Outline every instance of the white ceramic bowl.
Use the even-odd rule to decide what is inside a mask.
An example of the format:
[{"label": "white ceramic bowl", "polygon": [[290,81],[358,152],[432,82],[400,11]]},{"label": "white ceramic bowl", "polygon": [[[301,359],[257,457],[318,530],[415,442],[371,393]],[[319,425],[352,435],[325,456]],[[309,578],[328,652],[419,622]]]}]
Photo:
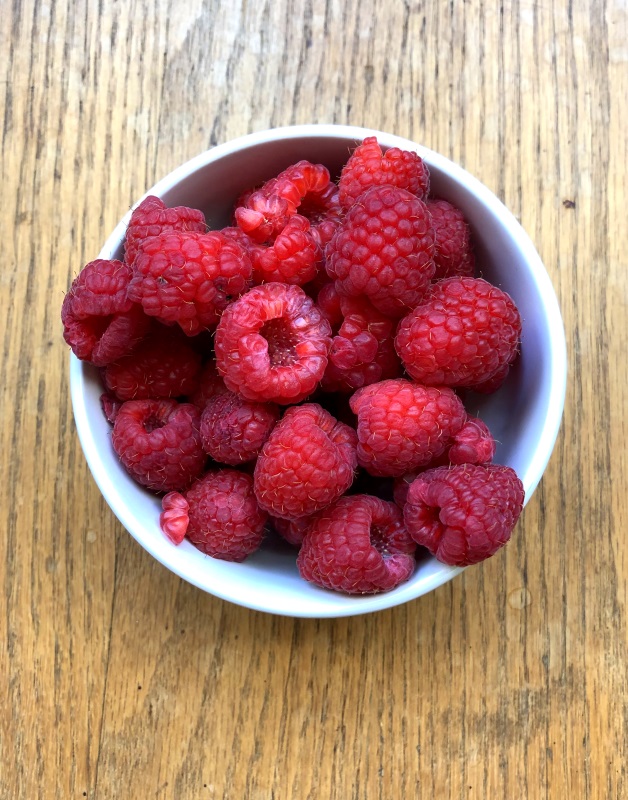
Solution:
[{"label": "white ceramic bowl", "polygon": [[[498,443],[495,462],[511,466],[521,476],[528,501],[543,474],[555,442],[563,411],[566,382],[566,347],[561,315],[551,281],[530,239],[507,208],[480,182],[450,160],[411,141],[386,133],[355,127],[324,125],[303,125],[260,132],[217,146],[177,168],[146,193],[161,197],[168,206],[185,205],[202,209],[211,228],[228,224],[232,204],[242,191],[275,175],[283,168],[301,159],[325,163],[336,177],[356,143],[375,134],[382,146],[416,150],[429,166],[433,193],[461,207],[471,225],[477,245],[477,262],[481,275],[513,296],[523,319],[521,355],[504,386],[494,395],[475,398],[472,410],[487,422]],[[159,529],[160,500],[137,485],[121,467],[111,445],[110,428],[98,403],[102,390],[97,370],[71,356],[71,395],[78,433],[89,467],[104,497],[122,524],[148,552],[179,576],[209,593],[250,608],[289,616],[321,618],[354,615],[380,610],[413,600],[453,578],[461,569],[446,566],[431,558],[421,561],[412,579],[391,592],[370,596],[346,596],[317,588],[298,577],[294,553],[284,550],[263,549],[242,563],[230,563],[205,556],[187,541],[175,548]],[[121,258],[129,211],[105,243],[98,258]]]}]

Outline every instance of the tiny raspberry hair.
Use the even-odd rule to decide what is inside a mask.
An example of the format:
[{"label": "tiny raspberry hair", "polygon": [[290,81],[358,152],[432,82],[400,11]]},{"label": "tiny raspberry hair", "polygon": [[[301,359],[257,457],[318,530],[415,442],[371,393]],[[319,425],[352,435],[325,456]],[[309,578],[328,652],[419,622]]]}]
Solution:
[{"label": "tiny raspberry hair", "polygon": [[201,474],[207,459],[202,447],[199,430],[200,414],[199,409],[190,404],[180,404],[171,399],[126,401],[116,414],[112,436],[113,447],[125,469],[138,483],[156,492],[164,492],[183,489]]},{"label": "tiny raspberry hair", "polygon": [[102,367],[131,352],[142,340],[148,331],[150,322],[140,307],[128,299],[127,292],[131,277],[131,269],[121,261],[98,259],[87,264],[74,280],[62,304],[61,317],[64,328],[63,335],[76,357]]},{"label": "tiny raspberry hair", "polygon": [[209,399],[202,413],[200,427],[201,437],[204,449],[216,462],[235,465],[255,460],[280,416],[279,407],[274,404],[249,401],[232,391]]},{"label": "tiny raspberry hair", "polygon": [[507,293],[482,279],[454,277],[435,283],[424,300],[400,322],[394,345],[409,375],[420,383],[433,386],[472,387],[483,384],[499,374],[502,381],[504,369],[513,362],[517,354],[521,329],[521,319],[515,303]]},{"label": "tiny raspberry hair", "polygon": [[204,233],[207,228],[204,215],[200,210],[182,206],[171,208],[167,208],[161,199],[155,196],[148,196],[133,210],[126,233],[125,244],[125,263],[132,265],[140,245],[143,240],[167,231],[190,231]]},{"label": "tiny raspberry hair", "polygon": [[381,381],[357,391],[350,400],[351,409],[358,417],[357,433],[358,439],[357,455],[359,464],[373,475],[380,476],[398,477],[428,463],[444,452],[467,419],[467,414],[461,401],[451,389],[444,387],[425,387],[403,379]]},{"label": "tiny raspberry hair", "polygon": [[427,202],[427,207],[430,213],[435,236],[435,245],[434,260],[436,268],[433,280],[440,280],[455,276],[472,276],[475,268],[475,260],[471,242],[470,228],[462,212],[452,204],[444,200],[435,200]]},{"label": "tiny raspberry hair", "polygon": [[228,388],[251,400],[284,404],[298,403],[314,391],[325,372],[331,340],[331,327],[314,303],[300,287],[269,283],[254,288],[230,305],[223,314],[216,331],[215,342],[216,362]]},{"label": "tiny raspberry hair", "polygon": [[338,292],[350,296],[366,295],[372,304],[382,313],[397,318],[404,316],[423,299],[434,273],[434,231],[426,204],[404,189],[385,185],[369,188],[349,211],[326,249],[326,269],[330,277],[334,278]]},{"label": "tiny raspberry hair", "polygon": [[104,372],[104,381],[106,388],[121,400],[168,397],[181,397],[195,391],[198,385],[201,368],[201,355],[192,348],[182,333],[155,326],[151,333],[132,353],[105,367]]},{"label": "tiny raspberry hair", "polygon": [[215,327],[222,312],[229,303],[249,288],[251,281],[251,263],[248,256],[238,243],[215,231],[204,233],[169,231],[142,241],[133,264],[133,274],[128,291],[129,298],[141,304],[146,314],[168,324],[177,323],[189,337]]},{"label": "tiny raspberry hair", "polygon": [[352,483],[356,466],[356,435],[354,430],[347,425],[338,421],[318,404],[310,403],[288,409],[262,448],[255,467],[254,478],[255,492],[261,506],[274,516],[289,519],[295,519],[313,514],[333,502],[347,490]]},{"label": "tiny raspberry hair", "polygon": [[410,486],[404,508],[404,517],[407,528],[415,541],[426,548],[441,562],[454,566],[467,566],[487,559],[508,542],[522,510],[524,499],[523,485],[512,468],[498,465],[462,465],[434,469],[420,474]]},{"label": "tiny raspberry hair", "polygon": [[267,516],[259,507],[254,495],[251,477],[235,469],[209,470],[184,493],[174,493],[164,496],[162,503],[164,509],[160,519],[162,530],[175,543],[179,543],[185,536],[202,552],[217,559],[239,562],[258,549],[263,541]]},{"label": "tiny raspberry hair", "polygon": [[348,210],[370,186],[386,184],[407,190],[421,199],[427,198],[430,182],[429,169],[417,153],[396,148],[390,148],[384,153],[376,137],[366,137],[361,144],[356,147],[342,171],[339,183],[339,200],[343,209]]},{"label": "tiny raspberry hair", "polygon": [[340,498],[336,503],[318,514],[306,533],[296,561],[301,577],[321,587],[351,594],[375,593],[391,590],[412,576],[415,566],[414,554],[416,546],[406,530],[401,510],[394,504],[366,494]]}]

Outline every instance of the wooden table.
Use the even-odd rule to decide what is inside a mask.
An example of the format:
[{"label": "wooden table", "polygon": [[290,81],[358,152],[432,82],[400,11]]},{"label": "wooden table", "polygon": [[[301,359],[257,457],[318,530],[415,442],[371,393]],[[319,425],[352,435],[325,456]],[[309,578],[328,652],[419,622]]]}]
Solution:
[{"label": "wooden table", "polygon": [[[43,3],[2,3],[2,292],[0,639],[0,798],[58,798],[394,799],[399,798],[626,798],[627,733],[626,395],[628,8],[621,0],[423,3],[410,0],[174,1]],[[564,423],[549,467],[506,551],[421,599],[385,613],[334,621],[294,620],[250,612],[194,590],[154,561],[117,523],[90,476],[75,433],[68,391],[68,351],[62,340],[59,311],[65,289],[137,197],[171,168],[208,147],[253,130],[304,122],[352,123],[393,131],[444,153],[481,178],[517,215],[539,249],[559,295],[567,333],[570,369]]]}]

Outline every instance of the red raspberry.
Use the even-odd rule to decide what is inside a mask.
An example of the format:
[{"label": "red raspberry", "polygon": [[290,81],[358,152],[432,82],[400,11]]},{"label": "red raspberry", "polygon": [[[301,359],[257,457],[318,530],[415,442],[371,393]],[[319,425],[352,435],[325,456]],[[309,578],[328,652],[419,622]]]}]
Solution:
[{"label": "red raspberry", "polygon": [[100,401],[104,416],[112,424],[113,424],[118,413],[123,404],[116,396],[108,392],[106,392],[100,395]]},{"label": "red raspberry", "polygon": [[199,430],[201,412],[192,404],[180,404],[173,400],[167,399],[157,400],[129,400],[123,404],[116,417],[112,435],[112,444],[124,467],[137,482],[153,491],[164,492],[184,488],[202,473],[207,457],[202,448]]},{"label": "red raspberry", "polygon": [[222,377],[218,372],[215,360],[213,359],[204,364],[199,379],[198,388],[189,396],[188,400],[202,410],[204,409],[209,399],[213,397],[229,393]]},{"label": "red raspberry", "polygon": [[192,336],[207,328],[215,326],[223,310],[233,298],[238,297],[250,286],[251,264],[247,255],[238,244],[215,231],[206,234],[169,231],[142,241],[133,265],[133,275],[128,292],[131,299],[142,304],[145,313],[167,324],[177,323],[187,335]]},{"label": "red raspberry", "polygon": [[318,304],[325,316],[336,329],[329,355],[329,362],[321,384],[325,391],[338,391],[351,392],[358,388],[386,379],[397,377],[401,371],[401,366],[394,347],[394,322],[376,310],[366,298],[355,298],[338,295],[334,285],[330,284],[319,293]]},{"label": "red raspberry", "polygon": [[403,509],[407,499],[409,488],[419,474],[424,471],[420,467],[418,470],[412,471],[405,474],[394,479],[393,497],[396,504],[400,509]]},{"label": "red raspberry", "polygon": [[168,209],[160,198],[153,196],[148,196],[134,209],[126,231],[125,248],[125,263],[132,265],[140,245],[144,239],[169,231],[190,231],[204,233],[207,228],[204,215],[199,210],[182,206]]},{"label": "red raspberry", "polygon": [[464,425],[455,435],[452,444],[447,453],[450,463],[454,465],[466,464],[487,464],[492,461],[495,453],[496,443],[488,427],[481,419],[474,417],[468,417]]},{"label": "red raspberry", "polygon": [[214,460],[224,464],[236,465],[256,459],[262,446],[268,438],[280,415],[279,407],[273,404],[264,404],[246,400],[239,395],[230,392],[211,398],[207,403],[201,416],[200,431],[204,449]]},{"label": "red raspberry", "polygon": [[222,231],[224,235],[239,242],[246,250],[251,260],[253,271],[253,282],[257,284],[274,281],[287,284],[304,285],[316,276],[322,261],[322,251],[312,235],[309,222],[304,216],[294,215],[288,221],[283,229],[271,244],[258,244],[239,229],[235,228],[227,228]]},{"label": "red raspberry", "polygon": [[477,393],[484,394],[491,394],[497,391],[504,383],[510,371],[511,363],[505,363],[491,378],[478,384],[472,385],[472,390]]},{"label": "red raspberry", "polygon": [[435,269],[433,258],[434,246],[434,234],[429,213],[425,204],[406,190],[387,186],[375,186],[364,193],[348,213],[326,249],[326,271],[335,279],[338,292],[351,296],[366,295],[378,310],[389,316],[400,317],[416,306],[426,293]]},{"label": "red raspberry", "polygon": [[337,420],[317,404],[306,404],[301,406],[289,408],[282,419],[275,427],[261,451],[256,464],[254,476],[255,492],[261,507],[278,518],[295,519],[310,515],[332,503],[350,487],[357,463],[355,454],[356,438],[355,430]]},{"label": "red raspberry", "polygon": [[232,469],[224,469],[208,472],[183,494],[166,495],[163,500],[164,513],[161,519],[162,529],[175,543],[185,535],[202,552],[218,559],[239,562],[258,549],[263,539],[267,516],[259,507],[256,501],[250,476]]},{"label": "red raspberry", "polygon": [[474,272],[475,261],[470,239],[470,229],[461,211],[447,201],[441,200],[436,200],[427,202],[427,207],[430,213],[435,236],[435,245],[434,260],[436,268],[433,281],[455,276],[472,276]]},{"label": "red raspberry", "polygon": [[161,328],[156,330],[132,353],[107,366],[104,371],[105,387],[122,401],[133,399],[177,397],[190,394],[197,388],[201,369],[201,356],[185,341],[185,337],[181,334],[177,336],[170,330]]},{"label": "red raspberry", "polygon": [[417,543],[426,547],[438,560],[450,565],[465,566],[479,562],[491,556],[508,541],[523,507],[524,491],[522,483],[512,468],[496,465],[481,466],[471,465],[443,467],[423,473],[410,486],[404,510],[404,518],[409,532]]},{"label": "red raspberry", "polygon": [[342,498],[316,516],[305,537],[297,559],[297,566],[302,577],[322,587],[352,594],[374,593],[393,589],[412,575],[415,567],[415,546],[405,527],[400,510],[393,504],[368,495],[356,495]]},{"label": "red raspberry", "polygon": [[339,196],[341,207],[347,211],[370,186],[386,184],[407,190],[421,199],[425,199],[429,191],[429,172],[427,166],[415,152],[392,148],[383,153],[376,136],[365,138],[361,144],[356,147],[342,171],[339,183]]},{"label": "red raspberry", "polygon": [[98,259],[87,264],[74,280],[62,304],[61,317],[64,327],[64,338],[78,358],[89,361],[97,366],[103,366],[125,355],[136,347],[148,331],[150,323],[141,308],[128,299],[127,291],[131,277],[131,269],[121,262]]},{"label": "red raspberry", "polygon": [[447,388],[424,387],[402,379],[384,381],[358,390],[350,400],[351,409],[358,415],[358,463],[374,475],[397,477],[430,462],[435,457],[443,453],[455,435],[463,426],[467,416],[463,404],[453,391]]},{"label": "red raspberry", "polygon": [[271,517],[271,522],[274,529],[284,540],[295,547],[300,548],[304,538],[312,523],[313,517],[308,516],[293,520],[288,520],[277,517]]},{"label": "red raspberry", "polygon": [[282,404],[297,403],[313,392],[327,367],[327,356],[331,343],[331,328],[312,301],[299,287],[273,283],[269,283],[254,288],[230,305],[223,314],[217,329],[215,339],[215,351],[217,364],[228,388],[251,400],[276,402]]},{"label": "red raspberry", "polygon": [[330,179],[329,171],[322,164],[314,165],[307,161],[300,161],[285,170],[244,199],[247,206],[235,208],[235,216],[238,226],[254,240],[261,243],[272,241],[284,228],[288,221],[304,203],[306,212],[315,209],[332,212],[337,206],[337,193]]},{"label": "red raspberry", "polygon": [[521,319],[514,303],[508,294],[482,279],[472,278],[450,278],[434,284],[424,301],[400,322],[395,341],[397,351],[408,373],[418,382],[428,385],[444,385],[460,387],[471,387],[489,380],[515,359],[521,330]]}]

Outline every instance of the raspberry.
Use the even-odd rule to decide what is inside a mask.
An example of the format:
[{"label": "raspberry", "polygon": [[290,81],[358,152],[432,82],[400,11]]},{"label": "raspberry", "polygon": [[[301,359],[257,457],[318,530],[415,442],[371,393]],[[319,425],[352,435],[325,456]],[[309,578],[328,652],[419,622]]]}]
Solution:
[{"label": "raspberry", "polygon": [[399,508],[403,509],[407,499],[409,488],[419,474],[425,470],[419,469],[418,470],[409,472],[394,479],[394,484],[393,495],[394,501]]},{"label": "raspberry", "polygon": [[466,413],[463,404],[453,391],[447,388],[424,387],[402,379],[383,381],[358,390],[350,400],[351,409],[358,415],[358,463],[374,475],[395,477],[400,476],[430,462],[435,457],[443,453],[466,420]]},{"label": "raspberry", "polygon": [[468,417],[464,425],[454,436],[453,443],[449,449],[447,454],[451,464],[455,465],[466,464],[486,464],[492,461],[495,453],[496,444],[488,427],[480,418]]},{"label": "raspberry", "polygon": [[434,260],[436,268],[433,281],[455,276],[473,276],[475,261],[470,239],[470,229],[461,211],[451,204],[443,200],[435,200],[427,202],[427,208],[430,213],[435,236],[435,243]]},{"label": "raspberry", "polygon": [[276,402],[282,404],[297,403],[305,398],[315,389],[327,366],[327,356],[331,343],[331,328],[312,301],[299,287],[273,283],[269,283],[254,288],[230,305],[223,314],[216,332],[215,347],[217,366],[228,388],[251,400]]},{"label": "raspberry", "polygon": [[287,284],[304,285],[316,276],[322,260],[322,251],[312,235],[309,222],[304,216],[294,215],[288,221],[272,244],[258,244],[239,229],[227,228],[222,231],[225,236],[239,242],[246,250],[251,260],[253,281],[257,284],[268,282],[282,282]]},{"label": "raspberry", "polygon": [[453,277],[434,284],[424,301],[400,322],[395,341],[397,351],[411,377],[423,384],[471,387],[489,380],[511,363],[516,356],[521,328],[521,320],[516,307],[509,295],[482,279]]},{"label": "raspberry", "polygon": [[402,369],[394,347],[394,322],[376,310],[366,298],[355,298],[338,295],[334,285],[330,284],[319,293],[318,304],[323,314],[337,330],[332,340],[328,364],[321,385],[325,391],[336,391],[351,392],[358,388],[386,379],[397,377]]},{"label": "raspberry", "polygon": [[192,404],[179,404],[175,400],[165,399],[129,400],[123,404],[116,417],[112,437],[112,444],[124,467],[138,483],[159,493],[184,488],[201,474],[207,458],[202,448],[199,431],[200,411]]},{"label": "raspberry", "polygon": [[314,165],[307,161],[300,161],[285,170],[245,198],[245,206],[236,208],[235,218],[239,227],[254,240],[261,243],[272,241],[284,228],[289,220],[303,204],[306,213],[315,214],[318,210],[332,214],[337,210],[337,192],[330,178],[329,171],[322,164]]},{"label": "raspberry", "polygon": [[429,191],[429,172],[427,166],[415,152],[392,148],[383,153],[375,136],[365,138],[361,144],[356,147],[342,171],[339,183],[339,200],[343,209],[348,210],[370,186],[386,184],[407,190],[421,199],[425,199]]},{"label": "raspberry", "polygon": [[123,403],[116,396],[108,392],[106,392],[100,395],[100,401],[104,416],[112,424],[113,424]]},{"label": "raspberry", "polygon": [[273,404],[263,404],[246,400],[239,395],[231,392],[208,399],[201,417],[200,430],[203,448],[217,462],[235,465],[256,459],[262,446],[268,438],[279,417],[279,407]]},{"label": "raspberry", "polygon": [[319,405],[313,403],[287,409],[283,418],[275,427],[261,451],[256,464],[254,476],[255,492],[261,507],[276,517],[295,519],[312,514],[333,502],[348,489],[352,482],[356,463],[355,447],[356,443],[356,432],[345,424],[340,423]]},{"label": "raspberry", "polygon": [[322,587],[352,594],[374,593],[391,590],[410,577],[415,567],[415,546],[405,527],[400,510],[393,504],[368,495],[356,495],[343,498],[317,515],[305,537],[297,559],[297,566],[302,577]]},{"label": "raspberry", "polygon": [[404,510],[404,518],[409,532],[417,543],[426,547],[438,560],[450,565],[465,566],[479,562],[491,556],[508,541],[523,507],[524,491],[522,483],[512,468],[495,465],[481,466],[471,465],[443,467],[423,473],[410,486]]},{"label": "raspberry", "polygon": [[105,387],[121,400],[176,397],[189,394],[197,388],[201,366],[201,356],[187,344],[183,335],[175,336],[167,329],[158,329],[132,353],[107,366],[104,371]]},{"label": "raspberry", "polygon": [[304,538],[312,523],[313,517],[308,516],[293,520],[288,520],[277,517],[272,517],[271,522],[274,529],[284,540],[295,547],[300,548]]},{"label": "raspberry", "polygon": [[131,277],[131,269],[123,262],[98,259],[87,264],[74,280],[62,304],[61,317],[64,327],[64,338],[79,359],[89,361],[97,366],[104,366],[133,350],[147,333],[150,323],[141,308],[128,299],[127,291]]},{"label": "raspberry", "polygon": [[366,295],[377,309],[384,314],[395,317],[403,316],[420,302],[428,289],[435,268],[433,259],[434,245],[434,234],[429,213],[425,204],[406,190],[387,186],[375,186],[364,193],[348,213],[326,249],[326,269],[330,277],[336,278],[336,287],[341,294],[352,296]]},{"label": "raspberry", "polygon": [[225,384],[223,379],[218,372],[215,360],[213,359],[204,364],[199,377],[198,388],[189,396],[188,400],[202,410],[204,409],[209,399],[216,396],[225,394],[229,392]]},{"label": "raspberry", "polygon": [[127,293],[131,299],[142,304],[146,314],[168,324],[177,323],[187,335],[192,336],[207,328],[215,327],[223,310],[231,300],[244,292],[250,286],[251,266],[249,258],[239,245],[218,232],[198,233],[169,231],[142,241],[133,265],[133,276]]},{"label": "raspberry", "polygon": [[263,539],[267,516],[259,507],[256,501],[250,476],[232,469],[223,469],[208,472],[183,494],[166,495],[162,502],[164,510],[161,519],[162,529],[175,543],[185,535],[203,553],[222,560],[239,562],[258,549]]},{"label": "raspberry", "polygon": [[140,245],[144,239],[169,231],[190,231],[204,233],[207,227],[203,213],[199,210],[182,206],[168,209],[160,198],[153,196],[148,196],[134,209],[126,231],[125,248],[125,261],[128,265],[132,265]]}]

